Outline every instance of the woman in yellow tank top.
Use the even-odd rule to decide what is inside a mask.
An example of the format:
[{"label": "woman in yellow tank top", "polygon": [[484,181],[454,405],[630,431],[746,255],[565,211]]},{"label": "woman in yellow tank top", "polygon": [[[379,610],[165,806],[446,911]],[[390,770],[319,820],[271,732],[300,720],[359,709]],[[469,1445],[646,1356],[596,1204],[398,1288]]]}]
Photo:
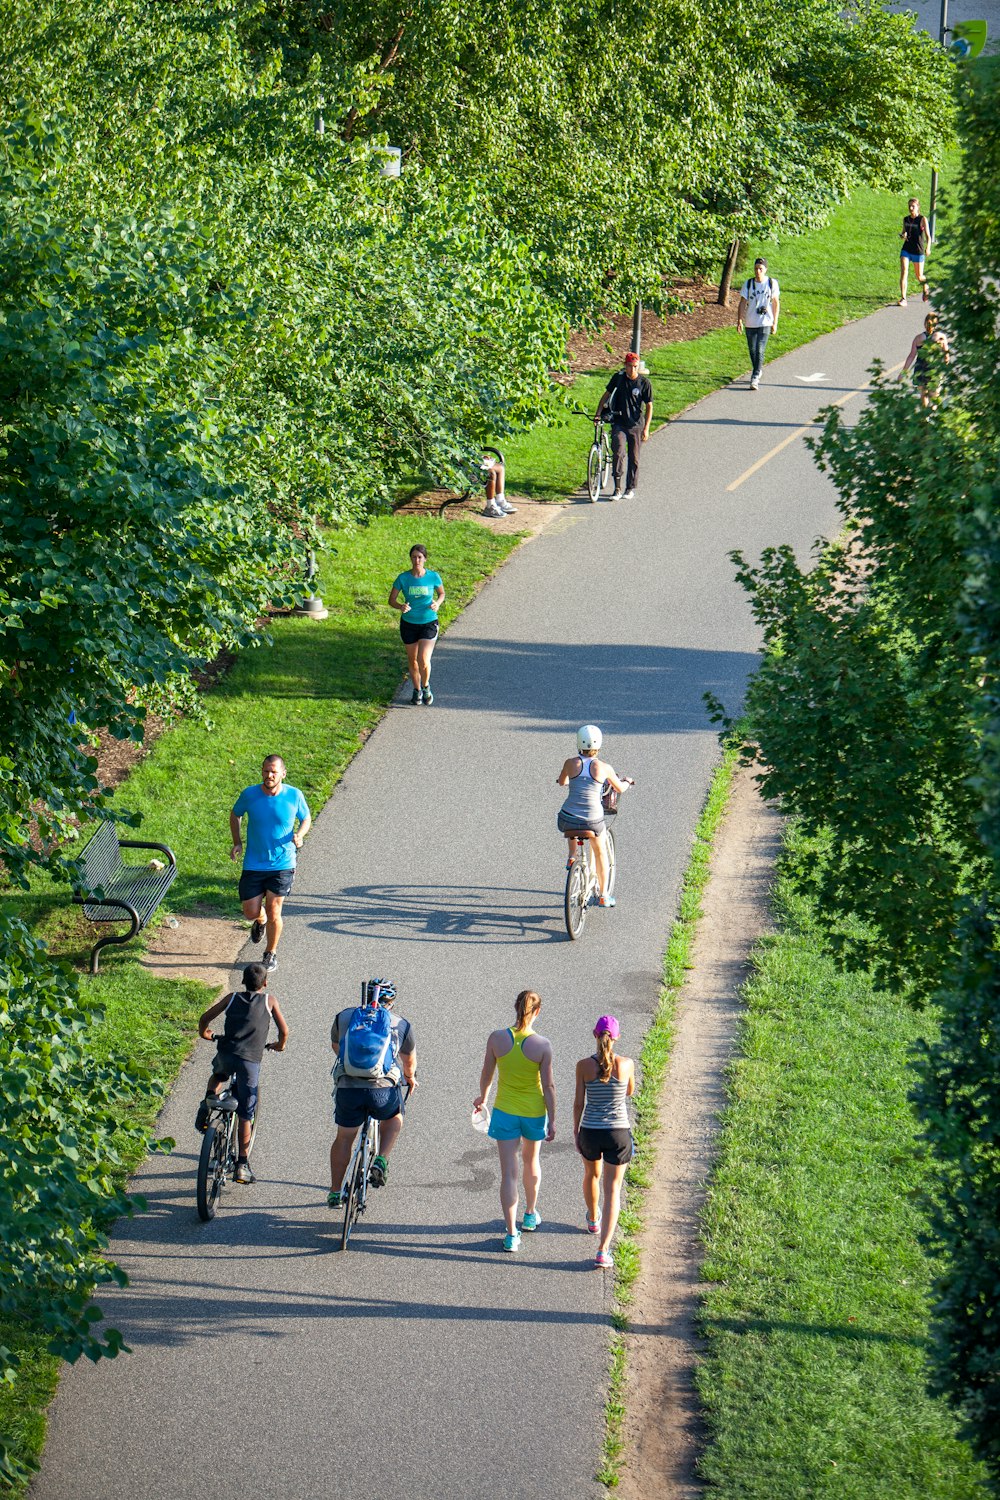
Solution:
[{"label": "woman in yellow tank top", "polygon": [[475,1110],[483,1107],[495,1074],[499,1074],[499,1083],[488,1135],[497,1142],[501,1168],[501,1204],[505,1222],[504,1251],[513,1252],[520,1248],[521,1235],[517,1227],[519,1147],[525,1196],[524,1231],[536,1231],[541,1221],[536,1209],[540,1178],[540,1147],[542,1140],[552,1141],[555,1136],[555,1096],[551,1042],[533,1031],[542,1004],[536,992],[526,990],[518,994],[515,1005],[515,1027],[493,1031],[488,1039]]}]

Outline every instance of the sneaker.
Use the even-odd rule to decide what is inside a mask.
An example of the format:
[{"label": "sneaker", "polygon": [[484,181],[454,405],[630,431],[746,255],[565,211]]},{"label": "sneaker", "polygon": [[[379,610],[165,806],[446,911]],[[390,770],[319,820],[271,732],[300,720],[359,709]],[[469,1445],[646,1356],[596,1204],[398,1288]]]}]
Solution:
[{"label": "sneaker", "polygon": [[266,950],[263,955],[262,962],[265,971],[272,972],[277,968],[277,960],[276,953],[272,950]]},{"label": "sneaker", "polygon": [[506,515],[511,515],[516,513],[517,508],[512,505],[503,497],[499,502],[502,513]]},{"label": "sneaker", "polygon": [[759,388],[759,377],[756,376],[751,379],[750,384],[750,389],[753,391],[757,391]]},{"label": "sneaker", "polygon": [[629,487],[623,494],[622,498],[626,500],[634,499],[636,491],[634,487]]},{"label": "sneaker", "polygon": [[492,502],[488,502],[482,512],[483,516],[491,518],[501,518],[506,513],[498,506]]},{"label": "sneaker", "polygon": [[594,1261],[595,1268],[600,1269],[612,1269],[614,1264],[613,1258],[608,1251],[598,1251]]},{"label": "sneaker", "polygon": [[421,703],[422,699],[422,694],[420,689],[414,689],[411,696],[411,705],[417,705]]},{"label": "sneaker", "polygon": [[341,1207],[345,1201],[345,1196],[341,1190],[332,1190],[328,1193],[327,1200],[327,1204],[329,1208],[334,1209]]},{"label": "sneaker", "polygon": [[598,1220],[592,1220],[588,1218],[586,1221],[586,1226],[588,1234],[598,1234],[600,1226]]},{"label": "sneaker", "polygon": [[616,901],[613,896],[607,895],[609,896],[601,896],[598,901],[598,905],[601,907],[610,908],[616,906]]},{"label": "sneaker", "polygon": [[380,1154],[375,1157],[369,1171],[369,1181],[373,1187],[380,1187],[385,1185],[388,1175],[388,1164],[386,1158]]},{"label": "sneaker", "polygon": [[256,918],[252,923],[250,931],[250,940],[253,945],[259,943],[264,935],[265,929],[265,921]]},{"label": "sneaker", "polygon": [[536,1212],[532,1211],[526,1211],[523,1217],[522,1224],[522,1231],[532,1232],[537,1230],[541,1223],[540,1215]]},{"label": "sneaker", "polygon": [[898,301],[897,305],[901,307],[907,306],[907,301],[906,297],[901,297]]},{"label": "sneaker", "polygon": [[612,494],[610,498],[612,501],[616,500],[620,500],[624,498],[624,492],[620,490],[615,490]]},{"label": "sneaker", "polygon": [[502,1247],[505,1252],[514,1253],[520,1249],[521,1239],[521,1233],[515,1230],[514,1233],[505,1233],[502,1243]]},{"label": "sneaker", "polygon": [[236,1168],[233,1180],[237,1183],[245,1185],[253,1184],[256,1180],[248,1161],[244,1160],[238,1162]]},{"label": "sneaker", "polygon": [[425,706],[430,706],[433,704],[434,700],[433,694],[429,685],[422,690],[422,701]]},{"label": "sneaker", "polygon": [[925,284],[922,293],[922,299],[925,303],[930,300],[930,294],[929,290]]},{"label": "sneaker", "polygon": [[195,1118],[195,1129],[200,1133],[204,1134],[207,1128],[209,1122],[211,1110],[211,1105],[206,1097],[199,1106]]}]

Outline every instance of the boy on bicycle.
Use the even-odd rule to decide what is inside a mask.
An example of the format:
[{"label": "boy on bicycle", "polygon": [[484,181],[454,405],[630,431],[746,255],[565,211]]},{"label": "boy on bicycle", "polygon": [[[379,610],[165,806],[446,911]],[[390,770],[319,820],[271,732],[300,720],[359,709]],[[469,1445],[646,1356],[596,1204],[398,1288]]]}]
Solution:
[{"label": "boy on bicycle", "polygon": [[[276,999],[267,992],[267,970],[262,963],[252,963],[243,970],[244,991],[228,993],[202,1014],[199,1023],[199,1035],[205,1040],[217,1042],[218,1048],[205,1098],[197,1111],[194,1128],[203,1133],[207,1127],[212,1107],[231,1077],[235,1076],[239,1126],[239,1151],[234,1181],[248,1185],[256,1181],[248,1160],[253,1118],[256,1109],[260,1066],[265,1050],[284,1051],[290,1032]],[[213,1034],[210,1023],[224,1013],[225,1017],[224,1033]],[[277,1028],[278,1042],[267,1042],[272,1018]]]},{"label": "boy on bicycle", "polygon": [[370,979],[365,985],[362,1005],[339,1011],[331,1026],[331,1043],[337,1059],[333,1069],[336,1135],[330,1150],[331,1186],[327,1206],[337,1209],[344,1200],[342,1187],[355,1139],[367,1118],[379,1121],[379,1150],[370,1169],[370,1182],[377,1187],[384,1185],[388,1175],[388,1159],[403,1125],[404,1098],[401,1085],[404,1080],[411,1093],[416,1086],[416,1052],[412,1026],[405,1018],[390,1013],[396,996],[395,986],[386,979]]}]

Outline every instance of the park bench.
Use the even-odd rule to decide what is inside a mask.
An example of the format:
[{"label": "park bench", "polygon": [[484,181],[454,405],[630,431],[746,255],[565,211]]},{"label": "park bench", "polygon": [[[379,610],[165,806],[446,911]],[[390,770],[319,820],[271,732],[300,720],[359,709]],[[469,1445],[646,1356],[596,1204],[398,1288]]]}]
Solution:
[{"label": "park bench", "polygon": [[[165,844],[120,839],[114,822],[102,821],[82,851],[83,884],[74,894],[74,900],[83,906],[84,914],[92,922],[115,922],[130,919],[131,927],[127,935],[111,934],[100,939],[91,951],[90,972],[98,973],[98,952],[106,945],[128,943],[145,926],[162,901],[177,873],[176,857]],[[164,869],[155,869],[148,865],[130,865],[123,862],[121,850],[125,848],[158,850],[167,856],[169,863]]]}]

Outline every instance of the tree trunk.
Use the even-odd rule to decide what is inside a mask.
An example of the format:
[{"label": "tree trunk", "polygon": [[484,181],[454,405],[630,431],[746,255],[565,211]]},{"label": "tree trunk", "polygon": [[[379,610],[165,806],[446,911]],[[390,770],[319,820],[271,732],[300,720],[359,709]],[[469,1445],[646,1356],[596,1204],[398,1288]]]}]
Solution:
[{"label": "tree trunk", "polygon": [[718,305],[728,306],[732,278],[740,248],[740,238],[734,238],[729,245],[724,265],[717,299]]}]

